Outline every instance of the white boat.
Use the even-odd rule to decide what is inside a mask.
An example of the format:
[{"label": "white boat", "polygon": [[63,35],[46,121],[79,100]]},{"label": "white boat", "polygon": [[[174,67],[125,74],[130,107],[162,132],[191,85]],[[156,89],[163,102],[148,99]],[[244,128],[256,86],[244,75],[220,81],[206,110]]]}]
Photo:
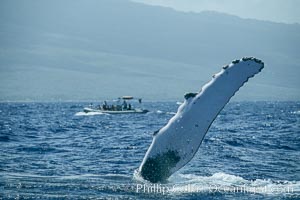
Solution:
[{"label": "white boat", "polygon": [[98,112],[110,114],[125,114],[140,113],[145,113],[149,112],[148,110],[144,109],[139,109],[123,110],[118,110],[120,111],[116,110],[117,111],[111,110],[106,110],[98,109],[94,109],[87,107],[85,107],[84,110],[84,112],[88,113],[89,112]]},{"label": "white boat", "polygon": [[[117,101],[116,99],[114,102],[118,102],[111,105],[109,105],[105,100],[104,103],[101,105],[99,105],[95,107],[92,105],[88,106],[90,107],[85,107],[83,111],[86,113],[93,112],[105,113],[110,114],[126,114],[141,113],[141,114],[149,112],[149,110],[141,108],[132,108],[134,107],[130,104],[132,103],[127,103],[127,101],[134,100],[134,97],[130,96],[122,96],[124,97],[119,97]],[[139,103],[140,104],[142,103],[142,99],[140,98],[137,99]],[[123,99],[123,103],[122,101]]]}]

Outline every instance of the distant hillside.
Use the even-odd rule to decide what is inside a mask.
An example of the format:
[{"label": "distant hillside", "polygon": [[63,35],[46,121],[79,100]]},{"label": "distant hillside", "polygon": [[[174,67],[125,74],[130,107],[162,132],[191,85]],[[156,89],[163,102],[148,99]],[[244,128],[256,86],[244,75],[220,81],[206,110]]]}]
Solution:
[{"label": "distant hillside", "polygon": [[233,16],[213,12],[191,13],[179,12],[171,9],[141,4],[123,0],[75,0],[56,0],[46,1],[28,0],[24,1],[8,0],[1,0],[0,5],[0,100],[92,100],[112,98],[122,95],[132,95],[141,96],[151,100],[181,99],[185,92],[198,91],[202,85],[210,79],[212,74],[220,70],[222,64],[228,64],[231,60],[245,56],[255,56],[263,60],[266,66],[263,72],[242,89],[234,99],[239,100],[300,100],[300,81],[298,77],[300,73],[300,25],[291,25],[253,20],[246,20]]}]

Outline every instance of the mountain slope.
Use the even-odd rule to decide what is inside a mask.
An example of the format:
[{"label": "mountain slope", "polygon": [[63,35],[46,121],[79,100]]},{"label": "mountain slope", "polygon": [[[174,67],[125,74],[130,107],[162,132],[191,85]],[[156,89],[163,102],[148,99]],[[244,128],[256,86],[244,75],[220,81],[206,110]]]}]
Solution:
[{"label": "mountain slope", "polygon": [[123,0],[77,1],[66,0],[40,1],[30,0],[26,1],[2,0],[0,8],[0,21],[1,25],[0,38],[0,73],[0,100],[46,100],[69,99],[78,100],[111,98],[125,94],[144,96],[149,99],[178,99],[186,92],[199,90],[202,84],[210,79],[211,75],[219,70],[222,65],[242,56],[254,56],[260,58],[266,63],[266,67],[255,83],[245,87],[236,98],[240,99],[267,100],[300,100],[300,91],[298,87],[300,83],[298,78],[300,58],[298,54],[300,46],[300,26],[242,19],[233,16],[211,12],[193,13],[178,12],[171,9],[144,5]]}]

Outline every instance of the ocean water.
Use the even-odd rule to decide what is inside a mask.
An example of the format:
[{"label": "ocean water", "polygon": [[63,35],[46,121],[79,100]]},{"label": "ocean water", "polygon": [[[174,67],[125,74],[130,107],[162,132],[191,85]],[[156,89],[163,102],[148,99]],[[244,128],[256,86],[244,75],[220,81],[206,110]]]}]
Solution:
[{"label": "ocean water", "polygon": [[173,102],[144,102],[144,107],[152,111],[146,114],[115,115],[91,113],[87,114],[81,112],[86,103],[0,103],[0,199],[179,199],[300,199],[300,102],[233,102],[228,104],[220,114],[212,125],[197,153],[191,162],[169,178],[168,182],[161,184],[151,184],[141,179],[135,172],[139,166],[152,140],[152,134],[166,123],[176,112],[179,103]]}]

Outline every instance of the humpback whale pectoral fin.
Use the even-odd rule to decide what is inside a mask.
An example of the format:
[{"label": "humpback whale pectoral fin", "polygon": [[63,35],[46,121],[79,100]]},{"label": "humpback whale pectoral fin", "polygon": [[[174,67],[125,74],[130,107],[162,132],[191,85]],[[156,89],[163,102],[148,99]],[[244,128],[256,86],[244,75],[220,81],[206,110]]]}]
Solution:
[{"label": "humpback whale pectoral fin", "polygon": [[241,59],[232,61],[229,65],[224,66],[222,70],[216,74],[214,78],[204,85],[198,93],[188,93],[184,95],[184,101],[179,107],[177,112],[169,121],[169,122],[158,131],[154,132],[152,143],[146,153],[142,163],[139,169],[140,174],[144,179],[153,183],[162,182],[164,181],[175,172],[187,164],[192,159],[199,148],[205,136],[211,125],[223,108],[240,88],[252,77],[264,68],[264,63],[259,59],[251,57],[245,57]]},{"label": "humpback whale pectoral fin", "polygon": [[187,101],[190,97],[191,98],[195,97],[198,93],[186,93],[184,96],[184,97]]}]

